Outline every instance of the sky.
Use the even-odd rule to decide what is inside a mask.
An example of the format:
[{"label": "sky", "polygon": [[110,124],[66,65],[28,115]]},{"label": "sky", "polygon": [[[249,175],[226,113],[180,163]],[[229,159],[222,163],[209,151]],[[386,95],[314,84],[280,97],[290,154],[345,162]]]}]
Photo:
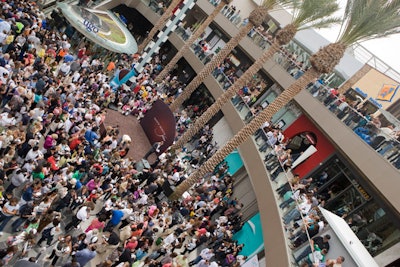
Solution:
[{"label": "sky", "polygon": [[[396,34],[389,37],[362,42],[361,44],[371,52],[395,70],[400,73],[400,55],[399,51],[400,41],[400,34]],[[335,27],[328,29],[321,29],[316,31],[333,43],[336,40],[339,30],[339,27]]]},{"label": "sky", "polygon": [[[400,72],[400,53],[398,52],[400,43],[400,34],[396,34],[388,37],[372,40],[360,43],[365,47],[383,61],[391,67],[398,72]],[[339,31],[340,26],[335,26],[328,29],[323,29],[317,30],[320,34],[332,42],[336,41]],[[342,10],[336,14],[340,17],[346,4],[347,0],[337,0],[342,8]]]}]

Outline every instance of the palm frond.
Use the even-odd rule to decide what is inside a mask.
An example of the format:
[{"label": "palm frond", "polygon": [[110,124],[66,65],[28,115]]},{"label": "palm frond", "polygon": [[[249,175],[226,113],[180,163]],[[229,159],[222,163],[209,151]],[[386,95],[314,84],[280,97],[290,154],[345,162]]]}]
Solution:
[{"label": "palm frond", "polygon": [[330,26],[341,21],[339,18],[331,17],[332,14],[339,10],[339,6],[336,1],[328,0],[303,0],[296,6],[294,10],[294,14],[292,23],[300,30],[313,27],[321,28]]},{"label": "palm frond", "polygon": [[340,33],[337,41],[347,45],[348,46],[356,42],[360,42],[372,39],[384,37],[400,32],[400,0],[348,0]]}]

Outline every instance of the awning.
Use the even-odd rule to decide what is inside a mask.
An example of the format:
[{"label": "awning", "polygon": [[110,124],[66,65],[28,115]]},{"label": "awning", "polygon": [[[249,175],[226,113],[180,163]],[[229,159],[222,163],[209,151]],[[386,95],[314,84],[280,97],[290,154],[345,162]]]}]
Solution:
[{"label": "awning", "polygon": [[[354,233],[344,219],[329,211],[320,207],[319,209],[328,223],[328,224],[337,236],[341,242],[343,246],[351,256],[353,260],[358,266],[362,267],[366,266],[371,267],[378,267],[378,265],[373,258],[369,253],[365,247]],[[347,266],[345,261],[344,265]]]},{"label": "awning", "polygon": [[125,26],[112,12],[85,8],[74,5],[68,5],[60,1],[57,6],[62,12],[64,16],[72,26],[93,42],[111,51],[119,53],[133,54],[137,52],[137,44],[134,38]]}]

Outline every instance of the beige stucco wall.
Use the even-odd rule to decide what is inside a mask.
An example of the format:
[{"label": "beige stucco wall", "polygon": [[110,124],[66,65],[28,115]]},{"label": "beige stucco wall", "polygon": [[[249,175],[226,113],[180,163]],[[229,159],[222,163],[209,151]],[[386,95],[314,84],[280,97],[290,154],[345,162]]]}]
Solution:
[{"label": "beige stucco wall", "polygon": [[[368,99],[369,97],[376,98],[379,92],[384,84],[388,84],[397,86],[399,83],[380,72],[372,68],[367,74],[354,84],[353,88],[359,87],[362,91],[368,94]],[[383,109],[386,109],[388,107],[398,99],[400,98],[400,92],[396,92],[391,102],[385,101],[378,101],[382,106]]]}]

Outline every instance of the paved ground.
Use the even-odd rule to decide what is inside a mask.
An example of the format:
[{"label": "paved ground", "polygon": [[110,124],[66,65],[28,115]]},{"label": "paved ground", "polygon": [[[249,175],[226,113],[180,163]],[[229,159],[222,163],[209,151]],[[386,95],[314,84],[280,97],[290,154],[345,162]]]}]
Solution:
[{"label": "paved ground", "polygon": [[[120,130],[120,135],[126,134],[130,136],[132,140],[132,143],[127,157],[131,157],[133,160],[137,161],[141,159],[146,153],[150,149],[151,145],[148,140],[139,122],[135,116],[130,115],[126,116],[115,110],[107,109],[107,116],[104,122],[106,126],[118,127]],[[155,155],[151,155],[148,160],[152,163],[155,159]]]},{"label": "paved ground", "polygon": [[[130,136],[132,140],[129,152],[127,156],[136,161],[140,160],[144,156],[151,146],[138,120],[133,115],[126,116],[115,110],[107,109],[107,116],[104,123],[107,128],[107,126],[118,127],[120,131],[120,136],[126,134]],[[46,260],[46,256],[49,256],[54,246],[55,240],[51,247],[43,247],[43,251],[38,247],[31,250],[28,255],[38,257],[38,263],[45,267],[50,266],[50,261]],[[10,235],[11,223],[16,219],[12,219],[4,230],[4,235],[0,237],[0,250],[7,247],[6,241]],[[62,223],[62,229],[69,222],[72,214],[69,209],[64,210],[64,215]],[[108,253],[106,253],[97,256],[88,266],[94,266],[104,260]],[[92,214],[96,214],[102,207],[102,201],[99,201],[98,204]],[[87,226],[94,217],[93,215],[87,222],[81,224],[81,229],[86,229]],[[56,265],[60,267],[62,263],[66,263],[70,258],[66,259],[60,259]],[[149,158],[149,162],[153,162],[155,159],[155,155],[151,155]],[[74,230],[69,233],[74,235],[79,232]],[[9,263],[12,265],[18,257],[16,257]],[[41,235],[37,235],[39,240]],[[16,193],[20,195],[20,192]]]}]

